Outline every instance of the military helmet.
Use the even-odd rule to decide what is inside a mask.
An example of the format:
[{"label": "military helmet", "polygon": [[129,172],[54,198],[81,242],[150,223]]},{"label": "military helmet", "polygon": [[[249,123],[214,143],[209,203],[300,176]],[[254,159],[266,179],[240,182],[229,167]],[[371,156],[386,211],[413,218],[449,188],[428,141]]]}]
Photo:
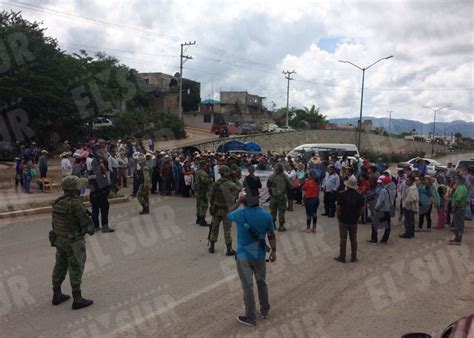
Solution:
[{"label": "military helmet", "polygon": [[282,163],[277,163],[275,166],[275,173],[282,173],[284,172],[284,168]]},{"label": "military helmet", "polygon": [[63,190],[67,191],[71,191],[80,190],[81,188],[82,187],[80,178],[76,176],[70,175],[68,176],[66,176],[62,181],[61,186]]},{"label": "military helmet", "polygon": [[200,169],[204,169],[207,165],[207,162],[205,161],[200,161],[199,163],[199,167]]},{"label": "military helmet", "polygon": [[227,165],[223,165],[219,167],[219,174],[224,177],[227,177],[231,175],[231,171],[229,167]]},{"label": "military helmet", "polygon": [[230,167],[231,172],[236,173],[241,171],[240,167],[238,165],[234,164],[233,163]]}]

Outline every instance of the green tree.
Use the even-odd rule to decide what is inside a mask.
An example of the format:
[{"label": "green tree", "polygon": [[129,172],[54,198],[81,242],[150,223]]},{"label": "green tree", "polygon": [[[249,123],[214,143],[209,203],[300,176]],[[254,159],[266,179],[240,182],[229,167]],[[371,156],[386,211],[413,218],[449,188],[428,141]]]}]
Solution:
[{"label": "green tree", "polygon": [[35,132],[34,138],[42,144],[52,144],[62,139],[77,140],[91,131],[86,127],[98,115],[116,114],[124,110],[134,110],[140,107],[148,106],[149,91],[136,71],[122,64],[118,60],[103,53],[97,53],[94,58],[83,51],[77,54],[69,55],[60,50],[56,40],[46,36],[44,30],[39,23],[26,21],[19,13],[2,11],[0,15],[0,52],[4,51],[0,55],[0,104],[4,106],[16,101],[15,108],[23,109],[27,113],[29,121],[28,126]]}]

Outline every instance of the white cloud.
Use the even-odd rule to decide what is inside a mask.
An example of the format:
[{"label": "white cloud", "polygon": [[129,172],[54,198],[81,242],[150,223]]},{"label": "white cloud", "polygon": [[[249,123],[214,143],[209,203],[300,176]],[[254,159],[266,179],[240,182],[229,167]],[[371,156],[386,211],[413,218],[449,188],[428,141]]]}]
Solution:
[{"label": "white cloud", "polygon": [[[178,70],[179,43],[195,39],[198,44],[186,51],[195,58],[185,65],[185,76],[200,81],[204,98],[221,90],[244,90],[264,96],[282,106],[286,105],[286,82],[281,70],[296,69],[295,81],[291,82],[290,101],[292,106],[315,105],[321,107],[321,111],[331,117],[358,116],[360,100],[361,71],[347,64],[338,63],[338,59],[349,60],[361,66],[366,66],[378,58],[393,54],[394,58],[380,63],[366,71],[366,88],[364,100],[364,115],[384,116],[387,110],[395,110],[394,117],[412,118],[424,121],[433,117],[421,106],[450,104],[440,118],[446,120],[461,119],[474,122],[472,90],[441,90],[445,88],[474,88],[473,62],[474,50],[474,4],[470,0],[412,1],[325,1],[321,2],[252,0],[244,1],[202,1],[161,0],[110,1],[88,0],[53,0],[31,4],[49,9],[45,12],[22,9],[27,19],[43,21],[49,35],[56,37],[68,50],[75,51],[81,46],[95,46],[117,57],[127,64],[141,71],[160,71],[173,73]],[[318,40],[334,38],[335,47],[330,52],[321,49]],[[70,13],[95,20],[95,24],[51,12],[53,10]],[[121,26],[113,28],[100,22],[110,22]],[[130,27],[139,31],[123,28]]]}]

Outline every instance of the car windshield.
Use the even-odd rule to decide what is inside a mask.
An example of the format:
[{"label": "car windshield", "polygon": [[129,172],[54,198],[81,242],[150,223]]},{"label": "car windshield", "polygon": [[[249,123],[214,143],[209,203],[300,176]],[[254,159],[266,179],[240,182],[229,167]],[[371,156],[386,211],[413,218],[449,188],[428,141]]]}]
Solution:
[{"label": "car windshield", "polygon": [[465,168],[469,168],[474,166],[474,160],[464,160],[466,161],[462,160],[464,161],[460,161],[458,165],[458,168],[464,167]]}]

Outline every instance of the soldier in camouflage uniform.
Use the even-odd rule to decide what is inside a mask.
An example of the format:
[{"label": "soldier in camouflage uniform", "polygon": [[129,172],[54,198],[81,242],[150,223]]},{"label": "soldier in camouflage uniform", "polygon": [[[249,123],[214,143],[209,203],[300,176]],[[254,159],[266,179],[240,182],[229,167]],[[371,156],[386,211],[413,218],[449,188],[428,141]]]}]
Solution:
[{"label": "soldier in camouflage uniform", "polygon": [[196,216],[197,214],[196,224],[199,224],[201,226],[210,226],[206,221],[206,215],[209,204],[208,201],[208,195],[210,188],[212,184],[212,181],[207,172],[207,165],[205,161],[201,161],[199,164],[199,169],[195,175],[195,187],[194,191],[196,195]]},{"label": "soldier in camouflage uniform", "polygon": [[81,285],[86,257],[85,234],[94,235],[95,228],[91,218],[83,204],[82,200],[80,196],[81,183],[79,178],[75,176],[68,176],[63,179],[61,186],[64,191],[64,195],[56,200],[53,205],[52,226],[53,230],[49,234],[51,246],[56,247],[56,260],[52,276],[53,293],[52,305],[58,305],[71,297],[61,293],[61,285],[65,278],[68,271],[73,295],[73,300],[72,309],[77,310],[91,305],[93,301],[81,297]]},{"label": "soldier in camouflage uniform", "polygon": [[231,227],[231,223],[227,218],[227,213],[229,212],[229,208],[234,204],[236,195],[239,191],[239,187],[233,182],[230,168],[225,165],[219,166],[219,173],[221,177],[218,181],[214,182],[211,188],[210,197],[210,212],[212,216],[212,221],[209,239],[210,242],[209,253],[215,253],[214,247],[218,237],[220,223],[222,220],[224,231],[224,236],[227,249],[226,254],[227,256],[231,256],[235,255],[235,251],[232,247]]},{"label": "soldier in camouflage uniform", "polygon": [[274,225],[276,223],[277,213],[278,211],[279,225],[278,231],[286,231],[285,224],[285,214],[287,206],[287,192],[291,187],[291,183],[288,177],[284,172],[283,166],[280,162],[275,165],[274,173],[268,178],[267,185],[268,190],[271,197],[270,205],[270,209],[272,216]]},{"label": "soldier in camouflage uniform", "polygon": [[140,168],[137,172],[139,183],[138,191],[137,194],[137,198],[138,202],[142,205],[143,209],[140,213],[141,215],[145,214],[149,214],[149,194],[151,186],[151,170],[147,164],[145,155],[141,154],[137,156],[137,161],[140,167]]}]

